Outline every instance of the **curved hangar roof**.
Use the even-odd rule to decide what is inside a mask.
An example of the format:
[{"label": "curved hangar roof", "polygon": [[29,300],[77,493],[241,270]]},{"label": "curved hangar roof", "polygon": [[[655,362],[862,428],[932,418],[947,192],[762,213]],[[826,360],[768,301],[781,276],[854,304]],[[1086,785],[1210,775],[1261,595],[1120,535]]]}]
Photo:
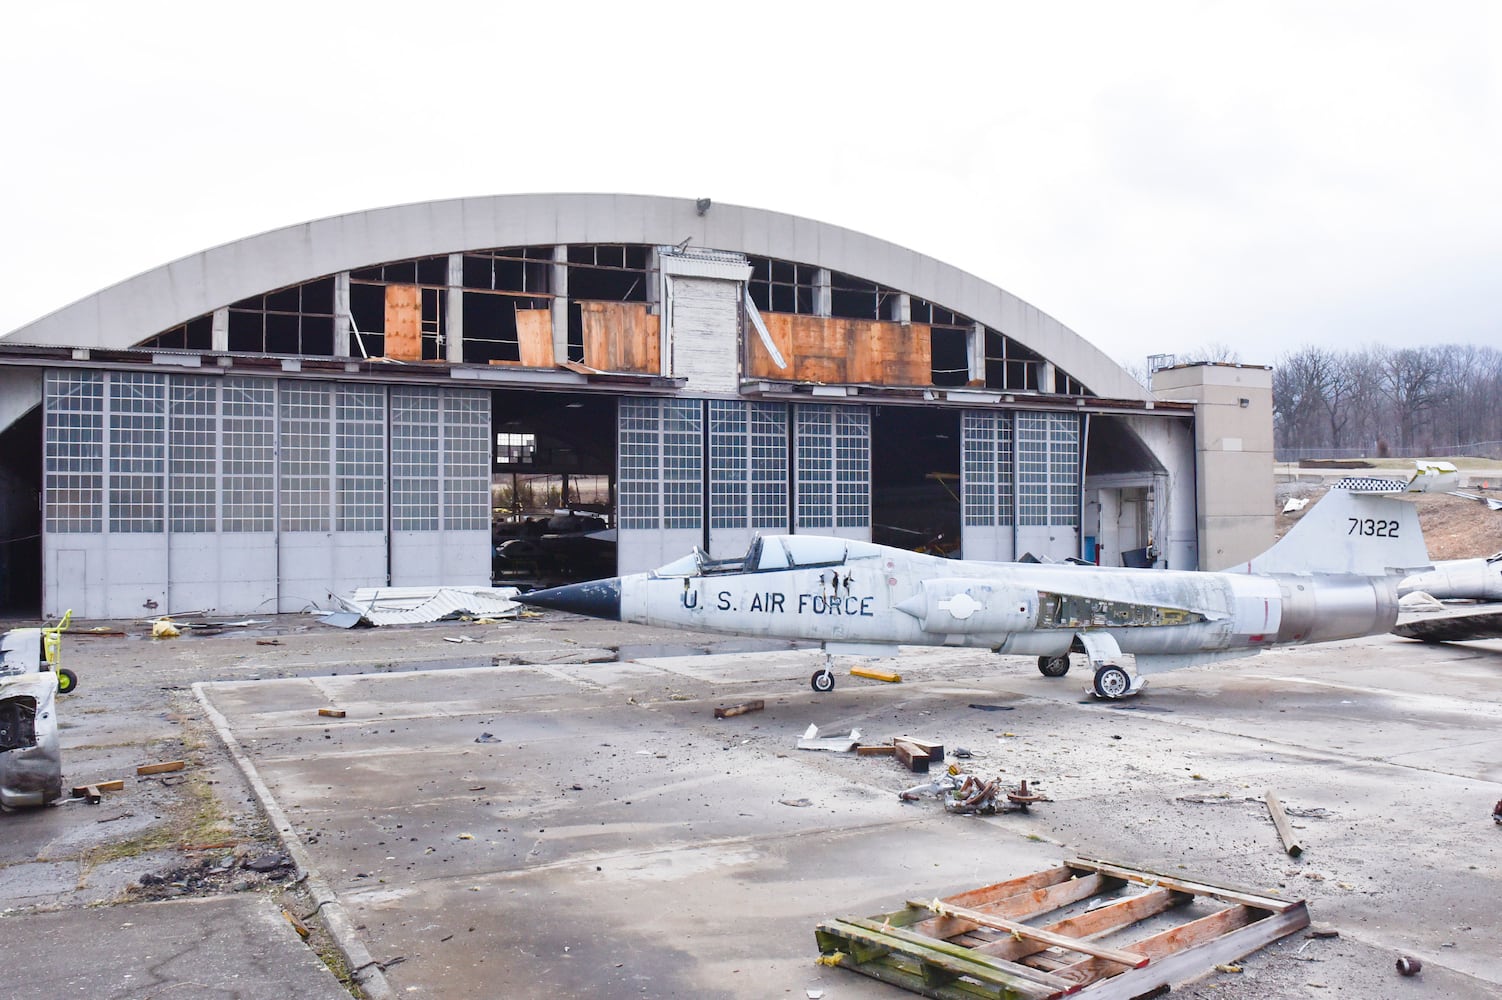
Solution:
[{"label": "curved hangar roof", "polygon": [[1148,393],[1114,361],[1056,319],[998,287],[940,261],[862,233],[787,214],[716,203],[700,214],[694,200],[617,194],[534,194],[465,198],[388,207],[327,218],[268,232],[193,254],[110,287],[13,331],[3,338],[13,344],[78,348],[129,348],[185,322],[242,299],[323,276],[382,263],[482,248],[571,244],[678,244],[690,237],[694,245],[829,268],[928,300],[1002,333],[1064,369],[1100,397],[1146,400]]}]

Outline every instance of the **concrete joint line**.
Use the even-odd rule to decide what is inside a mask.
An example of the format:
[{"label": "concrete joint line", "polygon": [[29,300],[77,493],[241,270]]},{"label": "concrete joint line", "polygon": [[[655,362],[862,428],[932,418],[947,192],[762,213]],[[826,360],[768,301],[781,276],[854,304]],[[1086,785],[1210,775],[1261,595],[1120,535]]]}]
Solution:
[{"label": "concrete joint line", "polygon": [[351,971],[351,976],[371,1000],[394,1000],[395,994],[385,977],[381,966],[370,954],[337,897],[314,866],[311,858],[288,818],[231,731],[227,720],[208,699],[201,681],[192,685],[196,697],[226,748],[250,784],[284,846],[300,870],[306,874],[308,891],[316,904],[315,912],[321,912],[328,930]]}]

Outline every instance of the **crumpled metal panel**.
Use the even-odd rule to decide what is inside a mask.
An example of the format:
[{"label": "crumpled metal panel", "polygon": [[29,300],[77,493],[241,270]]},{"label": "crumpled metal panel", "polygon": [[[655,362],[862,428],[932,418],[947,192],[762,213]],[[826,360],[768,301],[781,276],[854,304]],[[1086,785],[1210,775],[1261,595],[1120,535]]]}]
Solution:
[{"label": "crumpled metal panel", "polygon": [[518,588],[470,588],[456,587],[410,588],[366,588],[335,598],[345,610],[358,614],[372,625],[413,624],[433,622],[462,616],[495,618],[516,616],[522,606],[514,600]]},{"label": "crumpled metal panel", "polygon": [[10,720],[0,724],[16,730],[14,742],[28,744],[0,753],[0,804],[7,808],[43,806],[59,798],[62,793],[62,769],[55,708],[57,678],[51,670],[0,677],[0,718]]}]

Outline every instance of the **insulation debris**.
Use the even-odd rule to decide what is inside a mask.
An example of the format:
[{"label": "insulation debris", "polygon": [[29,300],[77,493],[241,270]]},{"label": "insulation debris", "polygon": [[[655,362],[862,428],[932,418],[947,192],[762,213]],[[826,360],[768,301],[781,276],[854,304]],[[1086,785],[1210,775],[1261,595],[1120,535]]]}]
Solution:
[{"label": "insulation debris", "polygon": [[465,618],[484,618],[493,619],[515,617],[522,607],[513,599],[519,591],[513,587],[447,587],[411,588],[362,588],[346,596],[333,596],[341,608],[331,613],[326,610],[318,612],[323,623],[348,628],[363,622],[370,625],[417,624]]},{"label": "insulation debris", "polygon": [[856,748],[860,739],[860,732],[856,729],[852,729],[847,737],[820,737],[818,725],[810,724],[803,736],[796,743],[797,748],[803,750],[824,750],[836,752],[848,752]]}]

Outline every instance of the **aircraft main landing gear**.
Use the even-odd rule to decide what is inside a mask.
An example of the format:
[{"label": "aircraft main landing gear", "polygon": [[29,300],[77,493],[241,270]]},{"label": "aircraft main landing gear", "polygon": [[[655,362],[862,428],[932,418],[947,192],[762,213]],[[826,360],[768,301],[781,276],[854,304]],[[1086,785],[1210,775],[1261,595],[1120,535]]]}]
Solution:
[{"label": "aircraft main landing gear", "polygon": [[1037,661],[1038,669],[1044,676],[1055,678],[1064,676],[1069,672],[1071,665],[1069,652],[1054,656],[1040,656]]}]

